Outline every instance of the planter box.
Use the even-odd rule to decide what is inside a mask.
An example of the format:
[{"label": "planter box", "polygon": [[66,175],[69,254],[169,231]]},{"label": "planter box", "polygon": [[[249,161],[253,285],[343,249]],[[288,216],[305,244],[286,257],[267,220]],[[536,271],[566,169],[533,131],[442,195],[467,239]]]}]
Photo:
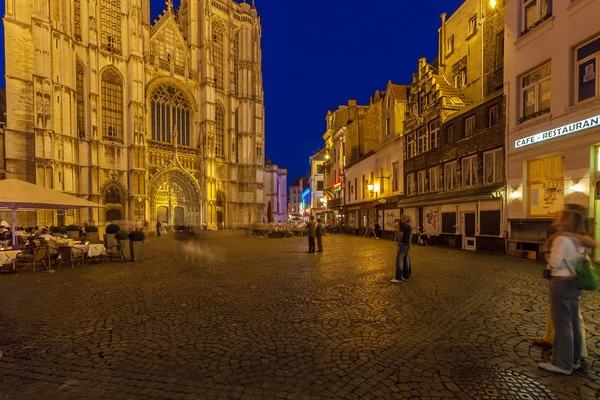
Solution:
[{"label": "planter box", "polygon": [[78,231],[67,231],[67,235],[69,238],[73,238],[75,239],[80,237],[80,232]]},{"label": "planter box", "polygon": [[130,242],[129,240],[123,240],[124,245],[123,250],[123,254],[126,260],[128,261],[132,261],[131,253]]},{"label": "planter box", "polygon": [[143,259],[143,248],[144,244],[143,241],[129,241],[130,250],[131,254],[131,261],[142,261]]},{"label": "planter box", "polygon": [[117,244],[117,241],[115,237],[115,234],[104,234],[104,243],[106,248],[108,248]]},{"label": "planter box", "polygon": [[96,242],[100,239],[99,238],[98,232],[87,232],[87,239],[91,242]]}]

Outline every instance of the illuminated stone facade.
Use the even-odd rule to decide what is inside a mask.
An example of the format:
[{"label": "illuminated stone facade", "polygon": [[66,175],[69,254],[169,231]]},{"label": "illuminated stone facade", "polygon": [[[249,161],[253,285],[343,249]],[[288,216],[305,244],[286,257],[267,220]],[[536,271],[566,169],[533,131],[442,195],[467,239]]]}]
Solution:
[{"label": "illuminated stone facade", "polygon": [[163,219],[171,225],[206,225],[210,230],[220,226],[235,227],[245,223],[263,222],[264,115],[261,61],[261,26],[257,10],[249,4],[226,0],[183,0],[176,11],[169,0],[157,21],[150,22],[150,0],[84,0],[62,1],[35,0],[7,0],[4,21],[6,37],[7,124],[4,140],[5,178],[18,178],[104,204],[107,209],[63,215],[55,212],[39,212],[28,224],[66,224],[79,221],[142,221],[151,225]]}]

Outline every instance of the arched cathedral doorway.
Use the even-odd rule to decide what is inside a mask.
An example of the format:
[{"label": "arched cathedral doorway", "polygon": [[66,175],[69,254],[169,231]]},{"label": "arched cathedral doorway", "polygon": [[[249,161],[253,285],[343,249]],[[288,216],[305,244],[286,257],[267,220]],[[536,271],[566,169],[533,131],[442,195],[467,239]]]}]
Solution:
[{"label": "arched cathedral doorway", "polygon": [[160,172],[151,180],[149,193],[150,197],[150,218],[153,227],[157,221],[166,222],[168,226],[176,229],[180,229],[185,226],[199,228],[201,223],[201,209],[200,188],[197,182],[186,172],[177,168],[173,168]]}]

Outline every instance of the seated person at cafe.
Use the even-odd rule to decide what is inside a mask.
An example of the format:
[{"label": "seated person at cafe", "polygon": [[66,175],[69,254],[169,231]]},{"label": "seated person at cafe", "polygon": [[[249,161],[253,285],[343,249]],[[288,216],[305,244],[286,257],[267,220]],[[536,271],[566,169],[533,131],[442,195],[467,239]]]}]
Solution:
[{"label": "seated person at cafe", "polygon": [[49,229],[45,228],[44,227],[41,231],[41,232],[37,237],[41,238],[47,241],[54,240],[56,239],[49,233]]}]

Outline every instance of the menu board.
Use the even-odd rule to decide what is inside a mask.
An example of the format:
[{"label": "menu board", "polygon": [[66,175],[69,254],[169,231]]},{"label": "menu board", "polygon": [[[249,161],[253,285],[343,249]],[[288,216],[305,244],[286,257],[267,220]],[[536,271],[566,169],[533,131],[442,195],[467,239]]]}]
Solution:
[{"label": "menu board", "polygon": [[529,187],[529,210],[530,216],[536,216],[540,217],[545,216],[552,216],[562,209],[564,204],[564,181],[554,181],[535,184],[531,184]]}]

